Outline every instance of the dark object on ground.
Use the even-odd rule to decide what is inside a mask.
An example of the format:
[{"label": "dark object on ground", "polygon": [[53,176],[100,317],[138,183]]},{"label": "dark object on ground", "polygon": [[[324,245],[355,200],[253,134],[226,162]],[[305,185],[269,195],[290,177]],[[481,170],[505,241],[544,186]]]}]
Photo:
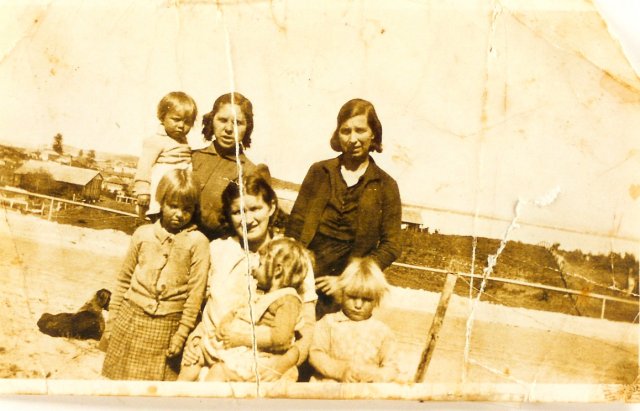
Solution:
[{"label": "dark object on ground", "polygon": [[105,323],[102,314],[103,309],[108,310],[111,294],[109,290],[105,289],[101,289],[75,313],[64,313],[54,314],[44,313],[37,323],[38,327],[42,333],[55,337],[63,337],[81,339],[100,339],[105,327]]}]

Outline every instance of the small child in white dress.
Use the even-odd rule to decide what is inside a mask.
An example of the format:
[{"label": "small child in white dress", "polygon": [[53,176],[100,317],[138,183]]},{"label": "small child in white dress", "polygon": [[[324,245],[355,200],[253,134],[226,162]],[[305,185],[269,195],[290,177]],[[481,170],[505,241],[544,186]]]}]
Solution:
[{"label": "small child in white dress", "polygon": [[309,359],[316,372],[310,381],[369,382],[394,382],[399,374],[395,349],[395,338],[388,326],[376,319],[372,318],[372,312],[388,289],[388,285],[381,270],[372,259],[365,258],[352,260],[338,279],[336,297],[341,306],[341,311],[325,315],[316,324],[309,355]]}]

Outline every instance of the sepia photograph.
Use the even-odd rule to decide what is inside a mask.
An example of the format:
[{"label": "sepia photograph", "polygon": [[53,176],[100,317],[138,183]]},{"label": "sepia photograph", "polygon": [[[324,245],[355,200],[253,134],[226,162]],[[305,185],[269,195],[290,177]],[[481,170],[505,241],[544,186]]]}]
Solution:
[{"label": "sepia photograph", "polygon": [[0,2],[0,83],[4,98],[0,112],[0,300],[0,395],[19,395],[380,400],[634,403],[640,401],[639,359],[640,275],[640,29],[635,28],[640,7],[629,0],[477,0],[415,1],[168,0],[128,1],[29,0]]}]

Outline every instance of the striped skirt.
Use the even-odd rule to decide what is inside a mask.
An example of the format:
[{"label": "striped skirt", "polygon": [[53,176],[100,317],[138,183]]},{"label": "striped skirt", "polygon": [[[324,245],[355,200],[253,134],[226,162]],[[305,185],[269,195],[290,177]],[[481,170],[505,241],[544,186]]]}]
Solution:
[{"label": "striped skirt", "polygon": [[111,334],[102,370],[102,375],[112,380],[160,380],[171,381],[176,380],[180,365],[180,356],[169,359],[165,357],[172,337],[178,329],[181,313],[174,313],[164,316],[153,316],[146,314],[142,308],[124,299],[112,326]]}]

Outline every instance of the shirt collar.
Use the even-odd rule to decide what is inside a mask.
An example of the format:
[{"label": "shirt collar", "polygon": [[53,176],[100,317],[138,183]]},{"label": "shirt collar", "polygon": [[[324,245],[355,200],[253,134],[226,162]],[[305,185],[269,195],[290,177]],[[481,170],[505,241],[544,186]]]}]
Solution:
[{"label": "shirt collar", "polygon": [[[199,152],[204,153],[215,156],[230,160],[235,161],[235,152],[232,156],[220,154],[217,150],[213,142],[204,148],[199,150]],[[241,148],[240,153],[238,157],[241,163],[244,164],[246,160],[246,157],[244,153]]]},{"label": "shirt collar", "polygon": [[163,125],[159,124],[156,131],[156,135],[163,137],[166,137],[175,141],[180,144],[186,144],[188,145],[187,139],[185,136],[184,141],[179,141],[169,136],[168,135]]},{"label": "shirt collar", "polygon": [[189,232],[194,230],[197,228],[195,224],[191,224],[176,234],[173,234],[167,231],[161,224],[161,219],[159,219],[154,223],[153,230],[155,235],[162,244],[169,239],[174,239],[178,235],[183,232]]},{"label": "shirt collar", "polygon": [[337,322],[344,322],[353,321],[347,317],[344,313],[343,311],[339,311],[334,314],[334,320]]},{"label": "shirt collar", "polygon": [[[380,170],[371,156],[369,156],[369,164],[364,174],[361,176],[359,181],[363,181],[365,184],[371,181],[380,180]],[[333,159],[329,160],[328,164],[325,167],[329,172],[334,173],[340,173],[340,169],[342,162],[343,154]]]},{"label": "shirt collar", "polygon": [[168,136],[164,127],[162,124],[158,124],[157,127],[156,134],[160,136]]}]

